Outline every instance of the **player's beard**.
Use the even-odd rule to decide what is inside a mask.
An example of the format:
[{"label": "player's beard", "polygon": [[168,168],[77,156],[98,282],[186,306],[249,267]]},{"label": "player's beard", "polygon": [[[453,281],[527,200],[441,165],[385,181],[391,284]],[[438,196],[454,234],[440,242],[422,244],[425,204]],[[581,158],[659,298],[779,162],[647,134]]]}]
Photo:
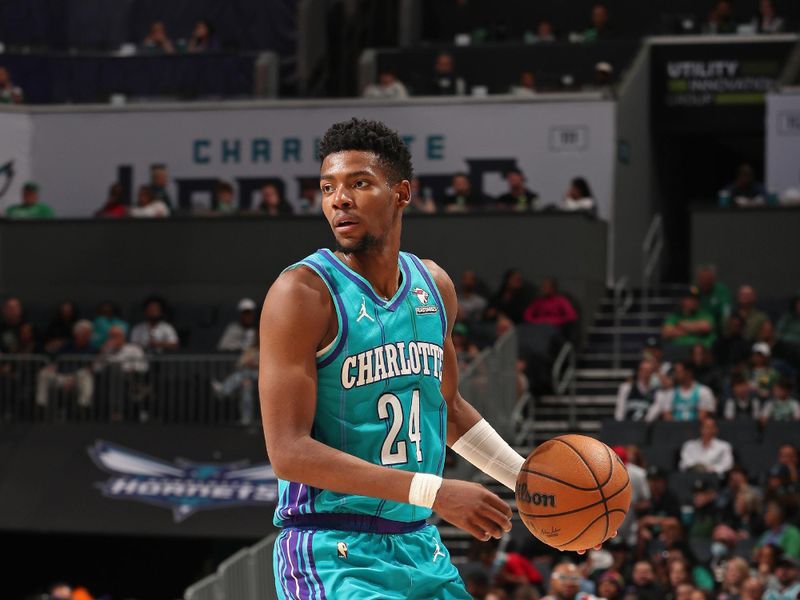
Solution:
[{"label": "player's beard", "polygon": [[352,246],[344,246],[339,243],[337,239],[336,244],[336,249],[344,255],[366,253],[381,245],[381,240],[377,237],[369,233],[367,233]]}]

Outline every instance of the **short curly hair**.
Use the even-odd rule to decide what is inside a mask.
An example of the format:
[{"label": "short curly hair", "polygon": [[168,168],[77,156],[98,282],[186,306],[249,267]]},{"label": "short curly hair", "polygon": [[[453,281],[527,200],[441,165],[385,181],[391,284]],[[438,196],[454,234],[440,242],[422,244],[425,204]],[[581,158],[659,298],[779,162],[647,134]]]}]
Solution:
[{"label": "short curly hair", "polygon": [[413,170],[411,156],[407,146],[397,133],[379,121],[353,118],[349,120],[333,124],[325,133],[319,144],[319,158],[321,162],[330,154],[343,151],[353,150],[374,152],[378,158],[391,184],[404,180],[411,180],[413,176]]}]

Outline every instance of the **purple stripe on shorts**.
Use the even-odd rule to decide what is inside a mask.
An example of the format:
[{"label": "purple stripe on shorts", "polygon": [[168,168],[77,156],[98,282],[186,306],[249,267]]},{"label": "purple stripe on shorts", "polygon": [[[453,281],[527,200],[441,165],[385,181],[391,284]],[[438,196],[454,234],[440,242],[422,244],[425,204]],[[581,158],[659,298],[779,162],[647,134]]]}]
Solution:
[{"label": "purple stripe on shorts", "polygon": [[398,521],[377,517],[372,515],[341,513],[315,513],[313,514],[294,515],[283,522],[283,527],[287,528],[349,531],[384,534],[397,534],[414,532],[426,526],[426,521],[422,520],[410,522]]},{"label": "purple stripe on shorts", "polygon": [[325,590],[320,576],[317,571],[313,553],[313,537],[316,532],[311,530],[307,538],[306,548],[309,560],[309,564],[311,572],[320,592],[320,596],[321,600],[327,600]]}]

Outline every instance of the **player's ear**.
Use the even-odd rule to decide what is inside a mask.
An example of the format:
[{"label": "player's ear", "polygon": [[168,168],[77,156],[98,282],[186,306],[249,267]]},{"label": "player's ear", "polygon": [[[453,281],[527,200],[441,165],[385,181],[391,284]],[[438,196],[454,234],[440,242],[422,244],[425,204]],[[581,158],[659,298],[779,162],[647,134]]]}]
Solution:
[{"label": "player's ear", "polygon": [[410,182],[406,179],[394,185],[395,199],[399,208],[405,208],[410,203],[411,197],[411,191]]}]

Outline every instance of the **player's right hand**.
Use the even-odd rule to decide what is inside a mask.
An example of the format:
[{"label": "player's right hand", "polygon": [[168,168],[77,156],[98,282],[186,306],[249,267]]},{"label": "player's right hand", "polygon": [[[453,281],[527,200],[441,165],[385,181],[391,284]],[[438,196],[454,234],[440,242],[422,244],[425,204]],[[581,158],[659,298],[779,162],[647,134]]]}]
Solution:
[{"label": "player's right hand", "polygon": [[448,479],[444,479],[433,504],[433,510],[449,523],[469,533],[479,540],[486,541],[493,537],[499,539],[506,532],[510,531],[512,512],[509,506],[500,498],[482,486],[476,483]]}]

